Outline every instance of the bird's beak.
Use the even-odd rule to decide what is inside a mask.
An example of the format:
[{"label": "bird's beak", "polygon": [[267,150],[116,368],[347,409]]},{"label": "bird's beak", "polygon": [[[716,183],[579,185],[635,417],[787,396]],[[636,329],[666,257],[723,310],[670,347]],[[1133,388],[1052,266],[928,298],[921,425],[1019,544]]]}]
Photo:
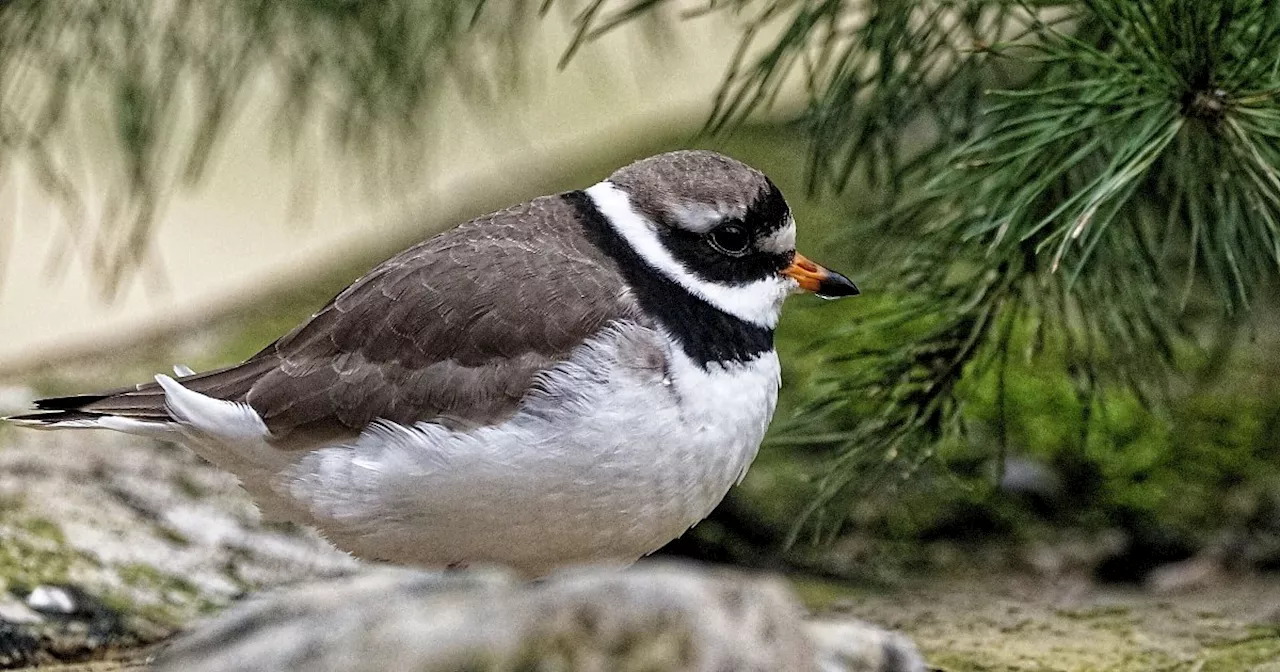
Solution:
[{"label": "bird's beak", "polygon": [[802,290],[815,293],[819,296],[825,298],[835,298],[858,295],[860,291],[853,282],[844,276],[815,263],[797,252],[791,265],[783,270],[782,274],[795,280]]}]

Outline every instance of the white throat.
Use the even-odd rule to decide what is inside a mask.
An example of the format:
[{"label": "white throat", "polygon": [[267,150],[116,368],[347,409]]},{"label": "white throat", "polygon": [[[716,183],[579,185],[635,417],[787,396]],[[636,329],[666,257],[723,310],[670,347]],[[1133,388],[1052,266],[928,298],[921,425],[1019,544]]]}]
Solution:
[{"label": "white throat", "polygon": [[783,276],[734,285],[723,284],[701,279],[673,257],[659,239],[656,224],[636,211],[632,206],[627,194],[608,181],[603,181],[584,190],[610,224],[649,265],[680,285],[685,289],[723,311],[750,323],[771,329],[776,327],[784,298],[796,289],[796,282]]}]

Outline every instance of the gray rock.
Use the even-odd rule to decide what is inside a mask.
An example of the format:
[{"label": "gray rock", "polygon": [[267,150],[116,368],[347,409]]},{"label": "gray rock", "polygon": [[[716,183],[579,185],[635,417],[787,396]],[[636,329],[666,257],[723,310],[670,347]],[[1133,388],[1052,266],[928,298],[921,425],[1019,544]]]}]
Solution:
[{"label": "gray rock", "polygon": [[807,622],[806,629],[816,651],[816,669],[822,672],[916,672],[925,670],[924,661],[914,643],[902,633],[883,629],[856,619],[824,619]]},{"label": "gray rock", "polygon": [[562,572],[537,583],[520,583],[507,573],[430,573],[377,567],[345,579],[321,582],[250,600],[181,638],[161,653],[154,668],[157,672],[271,671],[292,670],[351,672],[409,669],[421,671],[548,669],[589,672],[614,670],[769,671],[782,670],[916,672],[924,669],[920,655],[907,638],[855,621],[810,623],[784,581],[690,566],[652,563],[628,570],[586,569]]},{"label": "gray rock", "polygon": [[29,625],[41,623],[45,620],[41,614],[27,605],[26,601],[9,594],[0,594],[0,622],[15,625]]},{"label": "gray rock", "polygon": [[10,385],[0,384],[0,416],[16,413],[28,408],[36,396],[34,390],[25,386]]},{"label": "gray rock", "polygon": [[51,650],[84,651],[103,644],[120,648],[150,642],[250,591],[321,577],[343,575],[359,564],[307,530],[262,524],[254,507],[232,477],[175,446],[99,432],[45,433],[0,426],[0,595],[21,595],[26,603],[0,598],[0,619],[4,619],[7,642],[38,643],[37,659],[58,660]]}]

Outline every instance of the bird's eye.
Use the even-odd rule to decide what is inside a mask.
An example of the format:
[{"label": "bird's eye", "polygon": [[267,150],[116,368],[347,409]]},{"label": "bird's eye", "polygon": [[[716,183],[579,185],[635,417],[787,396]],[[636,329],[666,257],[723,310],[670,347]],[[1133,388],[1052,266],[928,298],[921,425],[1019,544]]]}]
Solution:
[{"label": "bird's eye", "polygon": [[710,232],[709,239],[713,247],[726,254],[733,256],[740,256],[746,253],[750,244],[750,237],[744,228],[737,224],[727,224],[716,228]]}]

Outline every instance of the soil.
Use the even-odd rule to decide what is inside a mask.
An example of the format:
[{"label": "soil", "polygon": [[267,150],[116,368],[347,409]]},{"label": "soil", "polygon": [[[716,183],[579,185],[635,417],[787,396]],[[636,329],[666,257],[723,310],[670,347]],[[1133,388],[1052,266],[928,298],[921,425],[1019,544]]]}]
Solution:
[{"label": "soil", "polygon": [[[907,632],[920,646],[935,669],[950,672],[1280,672],[1280,576],[1229,577],[1216,584],[1172,595],[1158,595],[1136,587],[1104,586],[1069,580],[1050,582],[1026,575],[975,575],[951,576],[886,590],[804,578],[793,579],[797,590],[818,614],[861,618]],[[134,652],[121,652],[117,659],[38,668],[48,672],[130,672],[143,669],[152,647]]]},{"label": "soil", "polygon": [[916,641],[932,665],[948,672],[1147,672],[1151,671],[1222,672],[1280,672],[1280,576],[1235,576],[1174,594],[1160,594],[1135,586],[1101,586],[1082,580],[1051,580],[1023,575],[986,575],[976,571],[970,574],[924,581],[887,591],[851,589],[841,584],[812,581],[796,582],[807,603],[821,611],[843,613],[904,631]]}]

